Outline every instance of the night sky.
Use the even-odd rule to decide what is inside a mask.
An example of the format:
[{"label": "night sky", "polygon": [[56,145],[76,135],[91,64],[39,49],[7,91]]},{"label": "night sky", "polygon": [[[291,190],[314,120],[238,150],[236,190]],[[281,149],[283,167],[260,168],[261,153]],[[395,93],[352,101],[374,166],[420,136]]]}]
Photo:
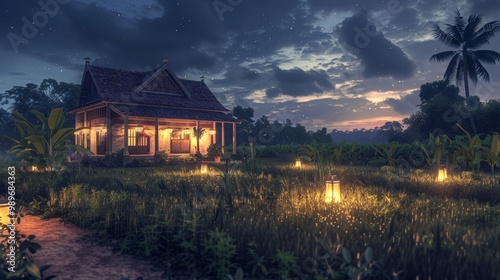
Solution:
[{"label": "night sky", "polygon": [[[167,57],[171,66],[179,77],[196,80],[203,76],[208,85],[224,105],[230,109],[237,105],[254,107],[256,119],[262,115],[283,122],[287,119],[313,130],[324,127],[341,130],[359,128],[371,128],[393,120],[400,121],[419,108],[418,88],[424,83],[442,79],[447,63],[428,62],[431,55],[448,49],[432,37],[432,24],[452,23],[457,7],[466,18],[472,13],[483,15],[485,23],[500,18],[500,1],[380,0],[189,0],[182,1],[150,0],[101,0],[41,0],[49,14],[43,13],[38,1],[0,0],[0,94],[16,85],[24,85],[29,82],[39,83],[45,78],[53,78],[59,81],[80,83],[85,56],[91,57],[94,65],[138,71],[149,71],[159,66],[163,57]],[[498,98],[500,93],[500,65],[486,65],[492,80],[490,84],[480,83],[470,92],[484,100]],[[484,48],[500,51],[500,35]],[[34,22],[37,26],[26,27],[26,22]]]}]

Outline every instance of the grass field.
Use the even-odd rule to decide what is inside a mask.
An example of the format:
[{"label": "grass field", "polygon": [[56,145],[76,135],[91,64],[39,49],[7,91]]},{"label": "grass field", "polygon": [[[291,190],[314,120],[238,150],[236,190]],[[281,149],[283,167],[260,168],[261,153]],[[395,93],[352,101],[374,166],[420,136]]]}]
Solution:
[{"label": "grass field", "polygon": [[340,179],[342,198],[339,203],[325,203],[325,182],[320,180],[315,164],[306,164],[301,168],[293,168],[292,164],[270,160],[259,161],[250,168],[242,164],[210,165],[208,174],[200,174],[199,165],[186,165],[144,168],[103,169],[79,168],[59,174],[25,172],[19,182],[20,195],[35,213],[60,217],[79,226],[97,230],[92,241],[112,246],[118,251],[151,259],[169,275],[188,275],[197,279],[224,279],[229,273],[236,279],[241,276],[236,273],[240,267],[246,279],[500,279],[500,175],[467,173],[451,174],[445,183],[437,183],[430,171],[344,166],[333,167],[333,171]]}]

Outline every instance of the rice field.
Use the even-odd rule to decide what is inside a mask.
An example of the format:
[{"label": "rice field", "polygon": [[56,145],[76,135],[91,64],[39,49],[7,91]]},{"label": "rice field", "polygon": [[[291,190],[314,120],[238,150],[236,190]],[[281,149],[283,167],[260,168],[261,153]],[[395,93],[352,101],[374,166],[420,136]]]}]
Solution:
[{"label": "rice field", "polygon": [[500,279],[500,175],[468,173],[450,174],[446,182],[438,183],[431,171],[343,166],[335,166],[331,169],[340,179],[341,201],[325,203],[325,182],[318,178],[316,166],[310,163],[296,169],[292,164],[274,161],[259,161],[250,173],[244,164],[209,165],[207,174],[202,174],[199,165],[146,168],[102,169],[76,169],[57,176],[49,173],[27,173],[20,184],[21,196],[33,211],[48,216],[58,216],[79,226],[97,230],[91,241],[112,246],[117,251],[151,259],[165,271],[165,276],[179,275],[199,279],[236,279],[243,275],[244,279]]}]

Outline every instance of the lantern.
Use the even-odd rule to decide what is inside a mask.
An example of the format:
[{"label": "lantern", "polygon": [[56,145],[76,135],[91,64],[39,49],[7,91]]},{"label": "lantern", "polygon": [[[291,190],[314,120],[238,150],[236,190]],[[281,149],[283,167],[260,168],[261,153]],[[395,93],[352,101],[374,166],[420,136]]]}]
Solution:
[{"label": "lantern", "polygon": [[3,224],[7,225],[11,223],[9,215],[9,208],[8,201],[4,199],[0,201],[0,223]]},{"label": "lantern", "polygon": [[300,168],[302,165],[301,159],[296,159],[295,163],[295,167]]},{"label": "lantern", "polygon": [[439,182],[444,182],[447,178],[447,170],[446,168],[442,166],[442,167],[438,169],[438,173],[437,180]]},{"label": "lantern", "polygon": [[336,175],[331,175],[326,181],[326,186],[325,201],[326,203],[335,202],[340,202],[341,198],[340,193],[340,182],[337,177]]},{"label": "lantern", "polygon": [[201,174],[207,174],[208,172],[208,165],[206,164],[202,164],[200,170]]}]

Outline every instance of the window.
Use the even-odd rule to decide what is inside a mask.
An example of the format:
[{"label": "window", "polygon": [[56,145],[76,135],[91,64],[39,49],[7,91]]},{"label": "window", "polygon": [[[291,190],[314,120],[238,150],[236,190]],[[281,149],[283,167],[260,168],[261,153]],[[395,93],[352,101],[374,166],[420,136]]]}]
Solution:
[{"label": "window", "polygon": [[136,128],[130,128],[132,129],[128,129],[128,150],[130,154],[148,154],[150,151],[150,137],[146,134],[143,132],[136,130]]},{"label": "window", "polygon": [[138,131],[134,128],[130,128],[132,129],[128,129],[128,146],[145,146],[149,145],[149,136],[148,136],[144,133],[140,131]]},{"label": "window", "polygon": [[128,146],[136,146],[137,144],[137,132],[133,127],[132,129],[128,129]]}]

